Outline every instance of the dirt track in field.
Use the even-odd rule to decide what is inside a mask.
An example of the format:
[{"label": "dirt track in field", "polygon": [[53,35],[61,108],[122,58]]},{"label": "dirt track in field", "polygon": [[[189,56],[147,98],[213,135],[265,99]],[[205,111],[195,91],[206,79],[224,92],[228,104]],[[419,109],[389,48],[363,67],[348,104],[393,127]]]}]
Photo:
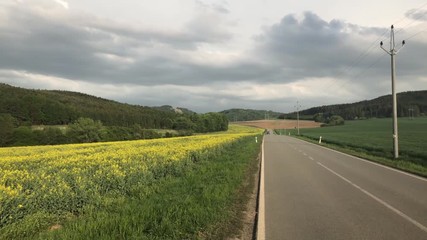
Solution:
[{"label": "dirt track in field", "polygon": [[[240,125],[251,126],[266,129],[293,129],[297,127],[297,121],[295,120],[257,120],[255,121],[250,121],[232,122]],[[315,128],[320,127],[320,123],[314,122],[315,121],[300,120],[299,123],[299,127],[302,128]]]}]

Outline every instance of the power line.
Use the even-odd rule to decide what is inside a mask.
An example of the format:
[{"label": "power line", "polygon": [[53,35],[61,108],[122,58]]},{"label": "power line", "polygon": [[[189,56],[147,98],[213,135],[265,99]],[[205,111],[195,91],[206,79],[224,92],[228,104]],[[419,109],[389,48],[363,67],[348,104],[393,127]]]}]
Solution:
[{"label": "power line", "polygon": [[296,107],[297,111],[297,134],[300,135],[299,120],[299,110],[301,107],[301,106],[297,100],[297,103],[295,107]]},{"label": "power line", "polygon": [[[387,30],[379,37],[361,54],[359,56],[354,62],[348,69],[347,74],[349,75],[353,75],[352,73],[361,62],[368,56],[371,51],[373,51],[375,44],[375,42],[377,42],[389,31]],[[343,71],[342,73],[337,76],[334,80],[334,83],[329,85],[328,88],[329,90],[334,84],[336,90],[340,89],[344,86],[349,83],[349,80],[340,78],[342,76],[344,76],[345,72]],[[360,73],[354,76],[358,77],[362,75],[372,68],[374,65],[378,63],[381,57],[380,55],[374,62],[369,65],[369,67],[364,70]],[[338,81],[341,81],[341,84],[337,85]]]},{"label": "power line", "polygon": [[[355,77],[356,79],[361,77],[367,72],[373,68],[384,56],[385,55],[379,55],[370,65],[357,75],[355,75]],[[338,87],[337,89],[340,89],[347,85],[350,81],[345,79]]]},{"label": "power line", "polygon": [[[388,33],[388,29],[387,29],[376,40],[372,42],[368,48],[355,59],[351,65],[347,67],[333,80],[332,84],[329,85],[328,89],[333,86],[337,86],[336,84],[339,80],[340,77],[346,75],[344,74],[352,75],[352,71],[367,57],[372,50],[374,50],[377,43],[379,41]],[[378,63],[381,58],[381,56],[380,56],[374,60],[368,67],[358,74],[355,76],[357,77],[361,76],[369,70]],[[420,19],[423,15],[420,14],[420,15],[413,19],[410,23],[406,24],[403,28],[396,32],[396,34],[413,23],[414,22]],[[414,13],[419,11],[425,7],[427,6],[427,2],[412,10]],[[394,25],[403,22],[406,18],[405,14],[403,17],[402,17],[398,20],[394,22]],[[341,88],[348,83],[348,80],[343,80],[346,81],[339,85],[336,89],[340,89]],[[427,29],[426,29],[415,34],[406,39],[410,39],[423,32],[427,31]]]},{"label": "power line", "polygon": [[[401,31],[411,25],[416,21],[417,21],[422,17],[425,15],[419,14],[418,17],[413,18],[412,21],[407,24],[401,28],[397,31],[396,32],[395,34],[399,33]],[[426,6],[427,6],[427,3],[422,4],[419,8],[413,9],[413,14],[419,11]],[[402,19],[406,18],[406,17],[405,15]],[[396,25],[396,23],[392,24],[395,25]]]},{"label": "power line", "polygon": [[411,35],[407,38],[405,39],[407,40],[411,39],[420,34],[423,33],[427,32],[427,28],[426,28],[422,30],[417,32],[416,33]]},{"label": "power line", "polygon": [[[390,31],[387,28],[378,38],[371,43],[367,49],[362,52],[352,61],[350,65],[345,67],[341,70],[338,70],[338,74],[333,77],[332,81],[328,84],[326,89],[333,89],[338,90],[342,88],[350,82],[350,80],[341,78],[346,75],[353,76],[356,78],[360,78],[380,62],[384,55],[380,55],[374,59],[368,67],[356,72],[355,71],[356,67],[360,65],[360,63],[366,59],[375,48],[376,44]],[[397,33],[402,31],[419,19],[424,15],[420,14],[411,21],[395,32]],[[419,12],[422,9],[427,6],[427,2],[426,2],[413,10],[413,13]],[[404,16],[394,22],[394,25],[401,23],[407,18],[404,13]],[[418,32],[405,39],[411,39],[420,34],[427,31],[427,29]],[[341,82],[340,85],[336,83]]]}]

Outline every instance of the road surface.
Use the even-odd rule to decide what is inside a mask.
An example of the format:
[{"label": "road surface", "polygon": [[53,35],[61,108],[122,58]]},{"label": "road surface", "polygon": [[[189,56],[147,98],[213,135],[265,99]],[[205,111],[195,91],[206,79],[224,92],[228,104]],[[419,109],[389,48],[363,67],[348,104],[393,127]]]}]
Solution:
[{"label": "road surface", "polygon": [[427,240],[427,179],[408,174],[299,140],[290,137],[273,135],[266,135],[264,141],[264,157],[261,176],[260,209],[258,227],[258,238],[271,240],[300,239],[388,239],[420,239]]}]

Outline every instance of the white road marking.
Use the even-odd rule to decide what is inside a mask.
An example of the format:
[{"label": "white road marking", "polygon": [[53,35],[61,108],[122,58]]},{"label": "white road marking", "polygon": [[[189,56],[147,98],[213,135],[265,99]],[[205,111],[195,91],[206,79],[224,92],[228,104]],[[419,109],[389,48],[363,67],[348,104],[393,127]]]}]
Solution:
[{"label": "white road marking", "polygon": [[422,181],[426,181],[427,183],[427,178],[425,178],[409,173],[390,167],[371,161],[358,157],[341,152],[338,151],[324,146],[320,146],[316,144],[298,139],[294,138],[295,139],[300,141],[306,143],[325,149],[333,152],[347,156],[357,160],[363,161],[363,162],[367,163],[393,171]]},{"label": "white road marking", "polygon": [[376,196],[373,194],[362,188],[356,184],[355,184],[346,178],[331,169],[319,162],[317,162],[317,164],[329,171],[354,187],[370,197],[378,202],[403,218],[413,224],[417,227],[423,231],[427,233],[427,227],[418,222],[402,212]]},{"label": "white road marking", "polygon": [[313,161],[314,161],[314,157],[313,159],[310,155],[309,158],[309,159]]},{"label": "white road marking", "polygon": [[264,139],[263,137],[262,147],[261,168],[260,184],[259,203],[258,215],[257,232],[257,240],[265,240],[265,199],[264,180],[265,180],[264,173]]}]

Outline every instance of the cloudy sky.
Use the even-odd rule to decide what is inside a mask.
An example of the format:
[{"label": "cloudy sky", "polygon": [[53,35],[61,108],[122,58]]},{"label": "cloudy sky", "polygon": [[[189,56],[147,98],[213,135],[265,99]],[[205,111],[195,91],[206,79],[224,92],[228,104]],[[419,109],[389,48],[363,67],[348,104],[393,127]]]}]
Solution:
[{"label": "cloudy sky", "polygon": [[82,92],[127,103],[152,106],[167,105],[185,107],[199,112],[218,111],[231,108],[265,109],[286,112],[293,111],[297,101],[305,108],[326,104],[345,103],[369,99],[390,93],[390,56],[380,49],[378,42],[382,40],[389,49],[390,25],[395,24],[397,48],[401,46],[400,42],[405,39],[407,43],[397,57],[397,91],[427,90],[427,0],[390,1],[386,0],[369,1],[351,0],[302,0],[298,1],[280,0],[126,0],[116,1],[94,0],[0,0],[0,82],[26,88],[45,89],[57,89]]}]

